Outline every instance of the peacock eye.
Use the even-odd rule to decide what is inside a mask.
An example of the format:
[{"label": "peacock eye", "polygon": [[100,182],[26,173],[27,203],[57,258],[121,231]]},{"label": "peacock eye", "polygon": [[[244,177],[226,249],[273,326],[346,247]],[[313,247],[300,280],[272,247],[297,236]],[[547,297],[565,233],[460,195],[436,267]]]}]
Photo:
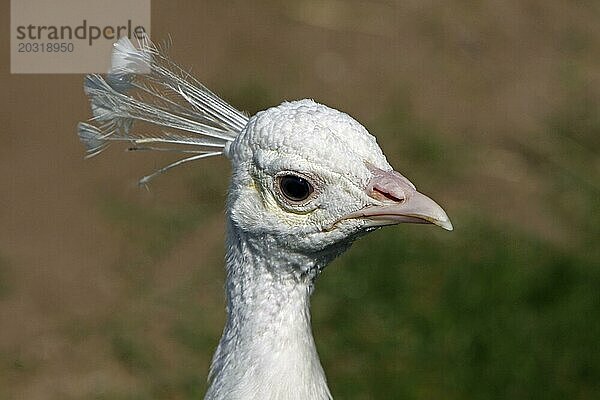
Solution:
[{"label": "peacock eye", "polygon": [[278,178],[279,187],[281,192],[288,200],[296,202],[300,202],[306,200],[314,191],[313,187],[309,181],[301,177],[294,175],[283,175]]}]

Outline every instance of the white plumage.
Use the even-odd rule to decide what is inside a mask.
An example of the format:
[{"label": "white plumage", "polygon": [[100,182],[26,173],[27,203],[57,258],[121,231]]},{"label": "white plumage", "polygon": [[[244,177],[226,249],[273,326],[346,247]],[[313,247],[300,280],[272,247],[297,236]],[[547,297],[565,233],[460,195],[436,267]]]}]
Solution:
[{"label": "white plumage", "polygon": [[[451,231],[452,226],[444,211],[432,200],[416,191],[414,185],[390,166],[375,139],[364,127],[348,115],[310,100],[287,102],[259,113],[249,118],[216,96],[167,58],[164,52],[145,39],[136,47],[124,38],[115,44],[111,71],[107,76],[93,75],[86,77],[85,86],[94,116],[90,122],[79,124],[79,136],[91,155],[97,154],[112,141],[130,141],[132,150],[160,150],[181,152],[189,155],[142,179],[141,184],[172,167],[202,158],[223,154],[232,161],[232,176],[227,202],[227,242],[226,269],[227,321],[210,369],[209,386],[205,399],[257,399],[302,400],[331,398],[311,333],[309,303],[314,281],[326,265],[350,246],[357,237],[380,226],[408,222],[433,223]],[[144,124],[157,125],[166,130],[159,134],[139,133]]]}]

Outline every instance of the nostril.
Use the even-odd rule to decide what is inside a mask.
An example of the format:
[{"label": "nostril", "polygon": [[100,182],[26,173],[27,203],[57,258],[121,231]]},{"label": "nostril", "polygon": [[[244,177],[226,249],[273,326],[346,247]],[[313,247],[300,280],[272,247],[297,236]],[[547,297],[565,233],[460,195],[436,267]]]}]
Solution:
[{"label": "nostril", "polygon": [[379,188],[374,187],[372,190],[372,197],[383,201],[385,200],[392,201],[399,203],[403,203],[405,200],[405,198],[396,196],[386,191],[378,189]]}]

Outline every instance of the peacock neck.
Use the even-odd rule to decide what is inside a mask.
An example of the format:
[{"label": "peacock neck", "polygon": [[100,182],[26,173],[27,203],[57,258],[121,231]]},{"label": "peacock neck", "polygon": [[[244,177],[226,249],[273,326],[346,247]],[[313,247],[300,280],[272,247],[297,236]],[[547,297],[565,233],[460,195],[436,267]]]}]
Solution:
[{"label": "peacock neck", "polygon": [[331,398],[317,353],[310,325],[310,296],[313,278],[305,272],[312,270],[312,261],[296,255],[287,255],[275,246],[268,237],[249,237],[239,231],[230,223],[228,227],[226,267],[227,273],[226,283],[227,319],[223,334],[213,360],[209,379],[210,387],[205,398],[209,400],[234,399],[326,400]]}]

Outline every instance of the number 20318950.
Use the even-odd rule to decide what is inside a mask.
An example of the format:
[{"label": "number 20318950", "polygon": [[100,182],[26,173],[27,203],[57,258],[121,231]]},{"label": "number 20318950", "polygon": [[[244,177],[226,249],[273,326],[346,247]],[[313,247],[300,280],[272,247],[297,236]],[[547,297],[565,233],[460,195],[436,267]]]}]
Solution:
[{"label": "number 20318950", "polygon": [[21,42],[17,44],[17,51],[20,53],[72,53],[74,50],[74,44],[70,42]]}]

